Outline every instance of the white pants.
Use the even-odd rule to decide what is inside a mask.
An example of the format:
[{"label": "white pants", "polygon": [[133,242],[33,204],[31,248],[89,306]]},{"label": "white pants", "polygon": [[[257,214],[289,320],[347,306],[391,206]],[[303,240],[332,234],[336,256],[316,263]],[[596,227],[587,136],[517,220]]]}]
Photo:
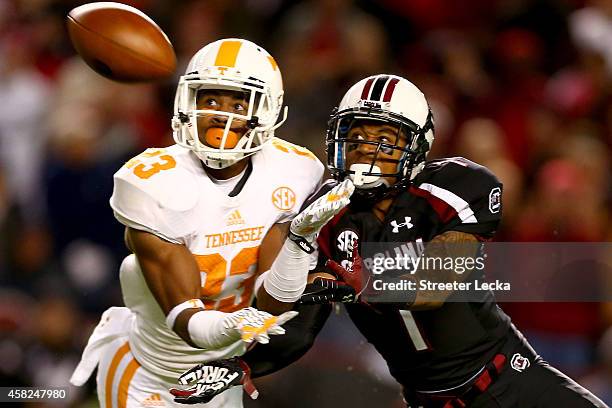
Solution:
[{"label": "white pants", "polygon": [[[177,386],[173,379],[162,378],[148,371],[137,362],[130,350],[128,339],[128,332],[131,325],[133,316],[129,309],[122,307],[113,307],[105,311],[99,323],[91,336],[85,349],[81,360],[69,381],[74,385],[80,386],[85,384],[97,366],[97,386],[98,396],[101,408],[168,407],[185,408],[185,404],[177,404],[173,402],[173,396],[169,393],[169,389]],[[242,408],[242,387],[234,387],[217,396],[210,403],[197,405],[207,408],[225,407],[232,408]]]},{"label": "white pants", "polygon": [[[100,356],[97,377],[97,388],[100,408],[178,407],[185,408],[186,405],[173,403],[173,397],[168,390],[178,385],[175,383],[169,382],[151,373],[140,366],[131,353],[129,344],[125,338],[120,338],[115,340],[105,348],[104,354]],[[227,391],[217,396],[210,402],[206,404],[198,404],[198,407],[209,408],[223,407],[232,408],[242,408],[242,387],[233,387]]]}]

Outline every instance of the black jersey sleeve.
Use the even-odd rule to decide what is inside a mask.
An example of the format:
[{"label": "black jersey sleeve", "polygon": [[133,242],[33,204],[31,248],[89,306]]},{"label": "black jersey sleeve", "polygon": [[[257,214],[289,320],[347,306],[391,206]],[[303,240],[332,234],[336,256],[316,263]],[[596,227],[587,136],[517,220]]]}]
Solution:
[{"label": "black jersey sleeve", "polygon": [[[252,378],[257,378],[277,371],[300,359],[312,346],[316,337],[324,325],[331,312],[332,304],[306,305],[296,304],[293,310],[298,311],[299,315],[282,325],[286,332],[283,336],[271,336],[269,344],[258,344],[242,356],[251,369]],[[302,211],[309,205],[337,185],[336,181],[331,179],[322,182],[318,189],[304,202],[300,210]],[[317,266],[314,270],[318,270],[318,265],[325,256],[319,256]]]},{"label": "black jersey sleeve", "polygon": [[332,304],[321,304],[317,305],[297,305],[293,308],[300,314],[283,325],[286,331],[282,336],[271,336],[269,344],[258,344],[242,357],[250,367],[253,378],[261,377],[279,370],[287,366],[301,358],[312,346],[316,337],[323,327],[332,310]]},{"label": "black jersey sleeve", "polygon": [[487,168],[461,157],[430,161],[416,179],[412,188],[413,192],[427,199],[436,213],[438,221],[438,234],[451,230],[476,234],[486,239],[493,236],[500,222],[502,210],[502,184]]}]

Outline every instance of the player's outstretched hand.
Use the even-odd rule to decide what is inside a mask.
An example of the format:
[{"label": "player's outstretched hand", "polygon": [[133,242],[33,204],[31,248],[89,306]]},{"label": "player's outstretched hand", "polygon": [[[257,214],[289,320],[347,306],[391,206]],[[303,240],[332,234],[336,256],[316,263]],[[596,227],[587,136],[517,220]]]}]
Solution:
[{"label": "player's outstretched hand", "polygon": [[339,280],[323,277],[316,277],[312,283],[307,284],[305,289],[300,299],[300,303],[305,304],[324,304],[333,302],[354,303],[357,298],[357,292],[349,285]]},{"label": "player's outstretched hand", "polygon": [[235,356],[234,358],[214,361],[197,365],[184,373],[179,377],[178,382],[183,387],[179,388],[171,388],[169,391],[174,397],[175,402],[183,404],[191,404],[206,403],[219,394],[234,386],[242,385],[246,393],[253,399],[257,398],[258,392],[251,380],[250,375],[250,367],[241,359]]},{"label": "player's outstretched hand", "polygon": [[299,243],[299,238],[305,240],[308,246],[314,243],[320,230],[329,221],[350,202],[350,198],[355,188],[351,180],[347,179],[313,202],[293,219],[290,229],[290,237],[306,250],[303,245]]},{"label": "player's outstretched hand", "polygon": [[333,260],[329,259],[324,265],[335,274],[341,280],[353,288],[358,296],[362,293],[367,286],[367,282],[364,278],[362,270],[362,259],[358,254],[357,245],[355,242],[354,246],[352,260],[348,268],[345,268]]},{"label": "player's outstretched hand", "polygon": [[231,335],[239,336],[244,342],[249,344],[254,341],[264,344],[269,343],[269,335],[281,335],[286,332],[282,325],[297,315],[298,311],[288,311],[278,316],[270,315],[272,314],[250,307],[229,314],[224,321],[224,327],[227,333]]},{"label": "player's outstretched hand", "polygon": [[334,273],[338,278],[334,279],[323,277],[316,277],[313,282],[308,284],[300,300],[304,304],[319,304],[332,302],[353,303],[359,301],[359,297],[367,287],[368,282],[364,277],[362,270],[362,260],[358,253],[358,246],[356,241],[353,242],[352,259],[347,269],[331,259],[327,261],[325,265],[328,270]]}]

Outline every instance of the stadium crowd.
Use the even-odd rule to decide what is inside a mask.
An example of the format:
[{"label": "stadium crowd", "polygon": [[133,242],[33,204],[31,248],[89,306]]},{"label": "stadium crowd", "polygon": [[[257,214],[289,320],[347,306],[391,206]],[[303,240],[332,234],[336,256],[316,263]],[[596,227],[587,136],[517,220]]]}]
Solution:
[{"label": "stadium crowd", "polygon": [[[0,2],[0,378],[2,385],[65,386],[90,332],[105,308],[122,303],[117,276],[118,266],[125,255],[122,226],[114,220],[108,201],[112,191],[112,175],[125,161],[147,147],[172,145],[169,123],[176,79],[191,55],[204,44],[222,37],[243,37],[265,45],[282,68],[289,119],[277,132],[277,136],[308,147],[325,162],[324,137],[328,115],[348,85],[370,74],[393,71],[411,80],[426,93],[435,117],[436,141],[430,157],[463,156],[488,167],[504,182],[504,216],[498,240],[532,242],[605,242],[612,238],[610,171],[612,155],[612,0],[467,0],[462,2],[381,0],[376,2],[343,0],[123,1],[146,11],[168,34],[180,59],[177,76],[162,84],[124,85],[102,79],[76,57],[65,31],[64,18],[70,9],[85,2],[70,0],[4,0]],[[261,380],[261,399],[246,406],[359,406],[398,407],[402,400],[380,361],[339,311],[308,355],[291,368]],[[543,357],[578,380],[607,403],[612,405],[612,303],[583,302],[579,303],[507,303],[502,306]],[[83,391],[71,389],[71,406],[96,405],[92,387]]]}]

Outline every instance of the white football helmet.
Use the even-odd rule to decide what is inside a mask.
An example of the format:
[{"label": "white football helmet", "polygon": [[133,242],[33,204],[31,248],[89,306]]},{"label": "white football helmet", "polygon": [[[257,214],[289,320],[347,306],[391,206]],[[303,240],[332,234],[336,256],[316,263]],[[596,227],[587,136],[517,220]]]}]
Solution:
[{"label": "white football helmet", "polygon": [[[281,73],[273,57],[261,47],[247,40],[230,38],[219,40],[209,44],[198,51],[191,59],[184,75],[180,77],[176,93],[172,122],[173,136],[176,143],[193,151],[210,168],[225,168],[258,151],[273,137],[274,131],[286,120],[287,108],[281,121],[277,123],[283,100],[283,87]],[[249,105],[245,115],[217,110],[198,110],[196,104],[198,90],[205,89],[244,91]],[[210,114],[227,116],[227,122],[217,147],[202,142],[198,134],[197,117]],[[237,142],[227,142],[233,120],[245,121],[249,129]]]},{"label": "white football helmet", "polygon": [[[411,82],[399,76],[380,74],[363,79],[350,88],[330,117],[326,139],[326,145],[328,160],[328,168],[339,181],[350,177],[360,191],[370,190],[372,195],[386,194],[394,189],[407,185],[422,169],[434,139],[434,127],[432,114],[424,94]],[[388,123],[397,127],[409,137],[405,147],[398,146],[399,136],[394,145],[385,143],[360,139],[348,139],[348,132],[357,120],[373,120]],[[369,144],[377,146],[371,164],[354,164],[346,169],[346,154],[348,149],[354,148],[358,144]],[[376,162],[379,152],[391,152],[391,149],[403,151],[401,157],[398,161],[396,173],[382,173]],[[391,187],[382,177],[397,177],[397,182]]]}]

